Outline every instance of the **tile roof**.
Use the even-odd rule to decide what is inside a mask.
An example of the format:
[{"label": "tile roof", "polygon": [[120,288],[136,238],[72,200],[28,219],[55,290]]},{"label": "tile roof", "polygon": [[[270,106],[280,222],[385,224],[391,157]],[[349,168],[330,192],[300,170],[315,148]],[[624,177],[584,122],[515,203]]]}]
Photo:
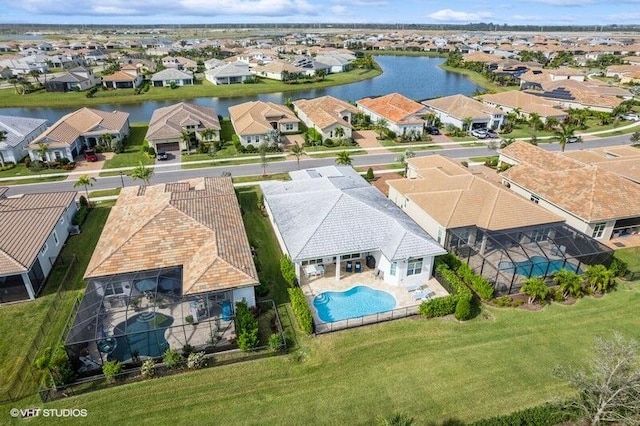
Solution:
[{"label": "tile roof", "polygon": [[197,125],[199,130],[206,129],[220,130],[221,128],[216,111],[212,108],[182,102],[177,104],[157,109],[153,112],[145,138],[150,141],[174,138],[180,138],[186,121],[189,121],[189,125]]},{"label": "tile roof", "polygon": [[129,113],[117,111],[109,112],[88,108],[85,107],[64,116],[51,126],[42,134],[29,144],[30,147],[37,147],[40,142],[45,143],[51,147],[64,147],[69,145],[75,141],[78,137],[89,132],[106,133],[119,133],[128,122]]},{"label": "tile roof", "polygon": [[342,100],[329,96],[312,99],[302,99],[292,102],[296,110],[300,110],[316,125],[321,129],[337,124],[342,126],[352,128],[351,124],[342,119],[342,112],[347,111],[356,114],[360,111],[356,107]]},{"label": "tile roof", "polygon": [[68,207],[75,202],[76,192],[61,192],[25,194],[18,197],[0,198],[0,276],[18,274],[29,270],[49,236]]},{"label": "tile roof", "polygon": [[640,149],[631,146],[621,145],[594,149],[589,151],[585,150],[565,152],[564,155],[587,164],[593,164],[611,172],[617,174],[635,182],[640,184]]},{"label": "tile roof", "polygon": [[151,80],[152,81],[176,80],[179,79],[183,80],[186,79],[193,79],[193,74],[186,72],[173,68],[167,68],[152,75]]},{"label": "tile roof", "polygon": [[139,187],[124,187],[111,212],[87,269],[85,279],[176,266],[183,266],[183,295],[257,285],[258,278],[231,178],[225,177],[211,177],[170,184],[147,186],[143,192]]},{"label": "tile roof", "polygon": [[393,188],[416,204],[422,210],[447,229],[471,226],[476,226],[482,229],[496,231],[552,223],[563,222],[564,219],[525,199],[504,188],[493,184],[478,176],[473,175],[468,169],[443,156],[436,155],[427,157],[413,158],[408,160],[410,166],[418,175],[418,179],[401,179],[388,181],[389,186]]},{"label": "tile roof", "polygon": [[247,135],[264,134],[272,130],[271,121],[276,121],[280,123],[299,123],[300,121],[291,110],[284,106],[270,102],[256,101],[234,105],[228,108],[230,119],[237,134],[240,135]]},{"label": "tile roof", "polygon": [[6,139],[0,143],[0,149],[6,149],[3,145],[11,147],[15,147],[23,141],[26,136],[47,122],[47,120],[34,118],[24,117],[8,116],[0,115],[0,131],[6,132]]},{"label": "tile roof", "polygon": [[474,52],[463,55],[463,61],[468,62],[474,62],[491,63],[498,62],[503,60],[502,56],[480,52]]},{"label": "tile roof", "polygon": [[215,78],[235,77],[242,76],[252,76],[247,65],[241,62],[227,63],[223,63],[223,64],[210,69],[205,72],[207,76]]},{"label": "tile roof", "polygon": [[132,69],[138,70],[135,66],[131,65],[126,65],[119,71],[117,71],[112,74],[101,77],[103,81],[111,81],[115,82],[130,81],[135,81],[139,76],[132,75],[122,70]]},{"label": "tile roof", "polygon": [[426,113],[425,107],[421,104],[410,99],[398,93],[392,93],[387,95],[374,98],[365,98],[357,101],[357,106],[362,106],[394,123],[419,123],[424,121],[415,115]]},{"label": "tile roof", "polygon": [[561,109],[559,103],[518,90],[512,90],[504,92],[492,94],[484,94],[476,97],[476,99],[484,103],[488,103],[506,107],[513,109],[518,108],[523,112],[528,114],[533,113],[539,114],[542,117],[564,117],[569,115]]},{"label": "tile roof", "polygon": [[502,150],[501,154],[517,161],[518,165],[512,167],[501,174],[504,179],[524,188],[530,192],[587,222],[601,221],[640,216],[640,186],[623,177],[606,170],[598,165],[586,164],[559,153],[551,153],[525,142],[515,142]]},{"label": "tile roof", "polygon": [[494,114],[502,114],[502,111],[487,105],[475,99],[459,94],[425,101],[422,104],[432,109],[442,111],[446,113],[450,116],[462,120],[468,117],[475,119],[485,119]]},{"label": "tile roof", "polygon": [[284,182],[266,182],[261,184],[265,200],[268,205],[288,252],[294,261],[344,254],[379,250],[391,261],[412,257],[444,254],[445,250],[393,203],[374,187],[370,185],[350,167],[327,166],[290,173],[292,180]]}]

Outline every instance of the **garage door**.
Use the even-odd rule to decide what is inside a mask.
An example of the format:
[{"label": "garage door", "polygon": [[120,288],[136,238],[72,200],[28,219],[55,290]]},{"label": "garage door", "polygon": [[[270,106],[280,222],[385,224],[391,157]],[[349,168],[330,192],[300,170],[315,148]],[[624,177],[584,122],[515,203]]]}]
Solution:
[{"label": "garage door", "polygon": [[177,143],[160,143],[156,145],[158,151],[180,151],[179,143],[175,142]]}]

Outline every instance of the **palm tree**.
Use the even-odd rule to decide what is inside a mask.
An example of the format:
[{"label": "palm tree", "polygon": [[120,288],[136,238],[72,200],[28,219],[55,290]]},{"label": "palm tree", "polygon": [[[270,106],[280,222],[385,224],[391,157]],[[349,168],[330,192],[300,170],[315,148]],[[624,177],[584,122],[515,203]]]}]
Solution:
[{"label": "palm tree", "polygon": [[297,167],[299,170],[299,164],[300,158],[305,152],[302,146],[301,146],[296,142],[295,144],[291,146],[290,150],[292,154],[296,157],[297,163]]},{"label": "palm tree", "polygon": [[185,142],[186,144],[186,149],[189,150],[191,149],[192,133],[184,130],[181,133],[181,140]]},{"label": "palm tree", "polygon": [[111,145],[114,138],[112,134],[110,133],[106,133],[99,138],[99,142],[102,147],[106,150],[111,150]]},{"label": "palm tree", "polygon": [[515,116],[515,122],[519,122],[521,119],[522,118],[521,113],[521,108],[517,107],[512,110],[514,111],[512,111]]},{"label": "palm tree", "polygon": [[415,152],[414,152],[410,150],[406,150],[406,151],[398,156],[396,160],[398,163],[402,163],[404,166],[404,174],[405,178],[407,176],[408,168],[408,159],[416,157],[415,156]]},{"label": "palm tree", "polygon": [[463,123],[462,130],[465,131],[469,131],[471,127],[473,119],[471,118],[473,117],[466,117],[463,119]]},{"label": "palm tree", "polygon": [[94,181],[95,183],[96,179],[86,174],[80,176],[78,180],[74,183],[73,187],[76,188],[80,186],[84,186],[86,194],[87,201],[90,201],[89,196],[88,187],[92,187]]},{"label": "palm tree", "polygon": [[48,151],[48,145],[42,142],[38,142],[38,148],[35,150],[41,159],[41,161],[45,162],[47,161],[46,156],[46,155]]},{"label": "palm tree", "polygon": [[539,277],[533,277],[526,280],[524,285],[521,287],[520,292],[528,296],[528,303],[530,304],[538,300],[544,300],[547,296],[549,292],[549,287],[545,283],[543,279]]},{"label": "palm tree", "polygon": [[31,70],[30,72],[29,70],[29,75],[33,77],[35,79],[39,86],[43,86],[42,85],[39,79],[40,73],[38,70]]},{"label": "palm tree", "polygon": [[[0,131],[0,143],[1,143],[6,140],[7,131]],[[4,158],[1,148],[0,151],[0,167],[4,168],[5,167]]]},{"label": "palm tree", "polygon": [[575,126],[564,124],[559,125],[559,129],[554,132],[555,136],[556,136],[561,147],[562,152],[564,152],[566,145],[571,138],[575,137]]},{"label": "palm tree", "polygon": [[375,126],[375,130],[378,134],[379,135],[379,139],[384,139],[384,137],[387,131],[388,122],[385,118],[381,118],[376,122]]},{"label": "palm tree", "polygon": [[547,117],[544,124],[544,128],[547,130],[552,130],[557,126],[559,125],[559,121],[557,118],[553,117]]},{"label": "palm tree", "polygon": [[153,169],[145,167],[145,165],[140,161],[138,165],[131,171],[130,176],[133,180],[138,180],[138,179],[143,181],[145,185],[148,185],[154,173]]},{"label": "palm tree", "polygon": [[529,116],[529,123],[533,131],[537,130],[543,126],[543,124],[539,114],[535,113],[530,113]]},{"label": "palm tree", "polygon": [[334,130],[334,134],[336,138],[337,137],[340,143],[340,146],[343,142],[343,138],[345,134],[345,132],[343,128],[339,126]]},{"label": "palm tree", "polygon": [[594,292],[598,292],[603,293],[611,287],[614,283],[614,273],[603,265],[595,265],[591,266],[588,266],[585,272],[585,280],[591,287]]},{"label": "palm tree", "polygon": [[345,150],[338,152],[336,160],[335,159],[337,165],[351,166],[352,164],[352,160],[351,156],[349,152]]},{"label": "palm tree", "polygon": [[266,169],[268,164],[268,160],[266,156],[268,149],[268,144],[267,142],[263,142],[258,146],[258,150],[263,170],[263,176],[266,176]]},{"label": "palm tree", "polygon": [[575,297],[579,297],[583,291],[582,283],[582,279],[576,272],[564,269],[561,269],[555,273],[553,277],[553,281],[558,287],[562,291],[565,298],[570,295]]},{"label": "palm tree", "polygon": [[640,131],[636,131],[631,135],[630,140],[631,143],[636,144],[640,142]]}]

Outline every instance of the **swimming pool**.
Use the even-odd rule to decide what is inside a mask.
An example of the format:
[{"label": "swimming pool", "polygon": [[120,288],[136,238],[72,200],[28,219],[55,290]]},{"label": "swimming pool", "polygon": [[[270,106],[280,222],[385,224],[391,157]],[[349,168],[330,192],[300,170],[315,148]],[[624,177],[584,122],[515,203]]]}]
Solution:
[{"label": "swimming pool", "polygon": [[531,277],[535,277],[547,275],[551,275],[559,270],[563,269],[579,273],[580,271],[578,267],[568,261],[562,260],[548,260],[542,256],[533,256],[528,260],[517,262],[501,261],[499,264],[499,269],[503,271],[513,271],[519,275],[528,276],[531,272]]},{"label": "swimming pool", "polygon": [[319,294],[313,299],[313,304],[321,320],[328,323],[378,313],[389,311],[395,308],[396,304],[395,298],[388,292],[373,289],[367,286],[357,286],[342,292],[327,291]]},{"label": "swimming pool", "polygon": [[159,357],[170,347],[165,337],[165,331],[173,322],[173,318],[164,314],[155,312],[142,312],[144,313],[134,315],[125,322],[120,323],[114,329],[114,336],[117,342],[114,349],[108,356],[109,360],[119,360],[124,362],[132,358],[132,354],[135,353],[139,356]]}]

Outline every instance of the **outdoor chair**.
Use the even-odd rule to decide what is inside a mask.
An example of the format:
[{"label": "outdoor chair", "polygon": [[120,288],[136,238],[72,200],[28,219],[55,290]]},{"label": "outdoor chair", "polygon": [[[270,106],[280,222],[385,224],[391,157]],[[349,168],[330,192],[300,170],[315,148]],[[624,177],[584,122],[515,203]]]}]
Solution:
[{"label": "outdoor chair", "polygon": [[361,273],[362,271],[362,265],[360,261],[356,261],[358,262],[355,262],[355,272],[357,273]]},{"label": "outdoor chair", "polygon": [[420,289],[421,285],[422,284],[413,284],[411,285],[406,285],[405,288],[408,292],[416,291],[416,290]]},{"label": "outdoor chair", "polygon": [[351,261],[347,261],[346,264],[345,268],[345,272],[353,272],[353,265]]}]

